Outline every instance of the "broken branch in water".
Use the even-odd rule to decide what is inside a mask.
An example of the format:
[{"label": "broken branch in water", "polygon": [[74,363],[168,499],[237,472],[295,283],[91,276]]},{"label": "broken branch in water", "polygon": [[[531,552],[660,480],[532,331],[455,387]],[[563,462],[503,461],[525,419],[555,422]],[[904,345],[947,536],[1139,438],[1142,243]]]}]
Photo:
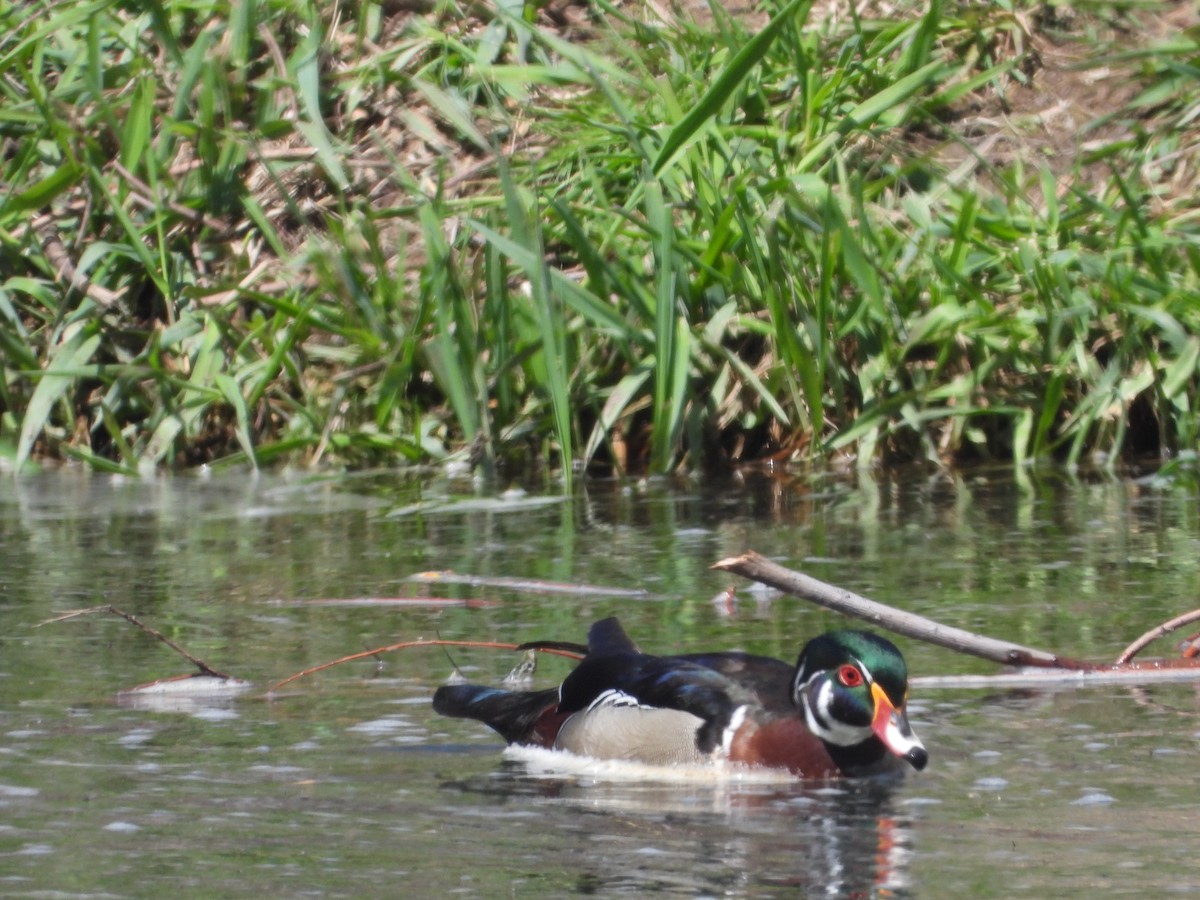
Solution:
[{"label": "broken branch in water", "polygon": [[1200,608],[1181,615],[1159,625],[1142,635],[1128,646],[1117,658],[1116,663],[1120,666],[1131,661],[1135,655],[1152,642],[1162,636],[1178,628],[1196,621],[1200,620]]},{"label": "broken branch in water", "polygon": [[1045,651],[987,637],[940,623],[922,616],[902,611],[826,583],[772,562],[750,550],[741,556],[718,561],[712,568],[737,574],[813,602],[826,608],[869,621],[902,635],[1006,665],[1081,670],[1097,669],[1097,664],[1061,656]]},{"label": "broken branch in water", "polygon": [[549,642],[524,644],[488,641],[477,641],[438,639],[418,639],[389,645],[353,654],[311,667],[287,677],[268,688],[268,697],[284,686],[303,677],[346,663],[402,649],[430,646],[513,650],[530,650],[577,659],[583,658],[577,645],[553,645]]},{"label": "broken branch in water", "polygon": [[1044,669],[1002,672],[989,675],[912,676],[909,680],[909,687],[923,691],[929,689],[960,689],[1012,690],[1064,687],[1093,687],[1107,685],[1135,685],[1195,682],[1200,676],[1200,670],[1191,660],[1171,659],[1155,664],[1134,663],[1088,670],[1064,670]]},{"label": "broken branch in water", "polygon": [[39,623],[37,627],[91,614],[108,613],[122,618],[134,625],[150,636],[162,642],[196,666],[203,674],[224,680],[229,680],[230,676],[215,669],[190,653],[158,631],[142,622],[134,616],[111,605],[102,605],[94,607],[70,611]]},{"label": "broken branch in water", "polygon": [[447,608],[456,607],[472,609],[492,607],[500,605],[499,601],[466,598],[404,597],[359,597],[355,598],[325,598],[294,600],[273,599],[267,602],[272,605],[293,607],[316,606],[330,606],[344,608],[364,607],[369,608],[394,607],[411,608]]},{"label": "broken branch in water", "polygon": [[1200,659],[1190,657],[1142,662],[1132,661],[1134,655],[1154,639],[1174,629],[1200,619],[1200,609],[1180,616],[1146,633],[1126,649],[1114,664],[1092,663],[985,637],[887,606],[774,563],[751,551],[741,556],[720,561],[713,568],[738,574],[841,613],[862,618],[899,634],[1007,665],[1040,668],[1041,672],[1008,673],[992,676],[956,676],[912,678],[913,686],[971,688],[1080,686],[1101,684],[1194,681],[1200,676]]},{"label": "broken branch in water", "polygon": [[479,576],[448,571],[434,571],[415,573],[405,580],[414,583],[456,584],[477,587],[488,587],[530,592],[575,595],[598,595],[610,597],[650,598],[651,594],[647,589],[576,583],[553,582],[545,580],[496,576]]}]

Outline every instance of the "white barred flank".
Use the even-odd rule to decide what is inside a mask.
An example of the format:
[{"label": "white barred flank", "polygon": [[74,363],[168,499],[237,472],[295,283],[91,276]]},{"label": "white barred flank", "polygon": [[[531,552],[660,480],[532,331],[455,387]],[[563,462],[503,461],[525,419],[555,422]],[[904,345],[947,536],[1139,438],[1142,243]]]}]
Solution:
[{"label": "white barred flank", "polygon": [[[632,760],[654,765],[698,764],[712,759],[706,754],[701,754],[696,745],[696,732],[703,723],[702,719],[684,711],[627,704],[616,697],[604,705],[597,705],[599,698],[588,709],[569,717],[559,731],[554,744],[555,748],[598,759]],[[608,693],[629,697],[614,690]]]}]

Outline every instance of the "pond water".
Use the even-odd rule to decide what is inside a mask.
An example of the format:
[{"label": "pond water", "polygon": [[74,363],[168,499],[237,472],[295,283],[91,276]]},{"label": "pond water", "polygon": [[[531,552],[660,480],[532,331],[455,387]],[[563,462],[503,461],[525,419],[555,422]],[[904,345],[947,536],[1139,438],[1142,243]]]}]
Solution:
[{"label": "pond water", "polygon": [[[264,688],[308,666],[390,643],[419,638],[582,641],[590,621],[615,613],[646,650],[669,652],[738,648],[793,659],[803,640],[840,620],[793,597],[770,597],[741,583],[733,610],[712,600],[736,579],[709,570],[714,561],[751,549],[873,598],[953,624],[1072,655],[1110,659],[1146,628],[1197,605],[1200,587],[1200,493],[1193,482],[1046,479],[1014,483],[1000,473],[873,480],[746,478],[723,482],[588,483],[569,501],[453,480],[382,473],[338,477],[224,476],[137,481],[63,472],[0,481],[0,894],[7,896],[520,896],[603,895],[907,897],[1151,895],[1200,892],[1194,788],[1200,737],[1200,697],[1191,685],[1049,691],[913,690],[911,720],[930,752],[929,768],[894,785],[799,784],[770,779],[632,777],[630,771],[561,770],[537,754],[509,754],[483,725],[434,716],[428,698],[457,666],[472,679],[498,683],[519,659],[507,651],[421,648],[342,665],[293,682],[268,699]],[[65,611],[103,604],[134,614],[211,665],[254,683],[239,697],[133,703],[119,691],[192,668],[155,639],[109,614],[36,625]],[[990,672],[996,667],[900,638],[913,676]],[[517,585],[409,579],[429,570],[595,586],[567,592]],[[542,657],[536,683],[553,685],[570,669],[568,661]],[[373,606],[363,598],[398,598],[421,602]]]}]

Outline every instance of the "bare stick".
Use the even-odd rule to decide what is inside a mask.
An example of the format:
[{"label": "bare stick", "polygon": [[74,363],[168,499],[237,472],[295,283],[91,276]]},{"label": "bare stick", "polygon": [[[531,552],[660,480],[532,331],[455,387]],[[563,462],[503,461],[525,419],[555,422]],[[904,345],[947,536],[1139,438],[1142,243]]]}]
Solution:
[{"label": "bare stick", "polygon": [[142,622],[134,616],[111,605],[102,605],[94,607],[70,611],[42,622],[38,626],[59,622],[80,616],[101,613],[109,613],[124,619],[137,627],[147,634],[162,642],[193,664],[204,674],[227,681],[230,676],[215,669],[190,653],[158,631]]},{"label": "bare stick", "polygon": [[909,679],[910,687],[923,693],[931,689],[956,689],[1008,690],[1052,688],[1079,688],[1106,685],[1134,685],[1172,683],[1194,683],[1200,680],[1200,666],[1190,659],[1169,661],[1189,664],[1160,667],[1151,665],[1127,664],[1112,668],[1105,667],[1097,670],[1031,669],[1020,671],[1006,671],[991,675],[914,676]]},{"label": "bare stick", "polygon": [[501,642],[436,639],[420,639],[390,645],[360,652],[314,666],[294,674],[271,686],[267,692],[269,696],[285,685],[301,678],[333,667],[345,663],[371,657],[376,657],[384,653],[415,647],[435,646],[514,650],[522,650],[529,649],[550,654],[576,659],[582,658],[582,653],[557,647],[528,645]]},{"label": "bare stick", "polygon": [[1200,608],[1181,615],[1159,625],[1142,635],[1129,645],[1118,657],[1116,661],[1118,665],[1129,662],[1139,652],[1149,644],[1160,637],[1176,629],[1200,619]]},{"label": "bare stick", "polygon": [[1006,665],[1085,670],[1098,668],[1096,664],[1060,656],[1044,651],[986,637],[961,629],[941,624],[925,617],[895,609],[774,563],[751,551],[740,556],[719,561],[712,568],[737,574],[833,610],[868,621],[902,635]]}]

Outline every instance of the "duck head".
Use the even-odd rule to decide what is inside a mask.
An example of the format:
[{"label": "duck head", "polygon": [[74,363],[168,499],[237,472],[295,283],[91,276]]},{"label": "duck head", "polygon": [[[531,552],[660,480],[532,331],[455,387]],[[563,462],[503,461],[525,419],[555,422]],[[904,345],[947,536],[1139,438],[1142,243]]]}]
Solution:
[{"label": "duck head", "polygon": [[928,761],[927,751],[911,729],[905,710],[907,695],[907,669],[901,653],[890,641],[868,632],[853,630],[841,630],[827,633],[812,640],[804,648],[799,659],[792,689],[792,701],[803,711],[809,730],[828,745],[841,748],[857,747],[876,738],[893,754],[921,771]]}]

